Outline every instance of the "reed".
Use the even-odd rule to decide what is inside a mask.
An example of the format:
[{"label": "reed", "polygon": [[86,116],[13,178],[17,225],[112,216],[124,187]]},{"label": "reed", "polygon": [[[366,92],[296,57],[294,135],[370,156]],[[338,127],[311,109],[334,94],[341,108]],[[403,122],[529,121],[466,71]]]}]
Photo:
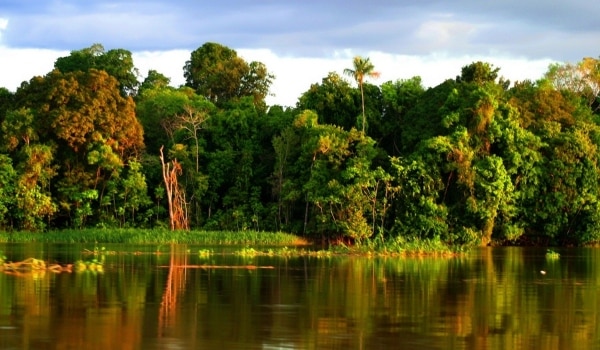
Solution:
[{"label": "reed", "polygon": [[300,237],[290,234],[279,232],[233,231],[172,231],[165,229],[95,229],[50,231],[41,233],[23,232],[0,232],[0,242],[28,243],[33,242],[58,243],[113,243],[136,244],[168,244],[172,243],[181,244],[230,245],[271,245],[275,246],[282,245],[305,245],[309,243]]},{"label": "reed", "polygon": [[440,240],[435,238],[429,239],[409,238],[399,237],[392,239],[385,240],[380,237],[376,237],[351,246],[340,244],[329,249],[338,254],[350,254],[372,256],[451,256],[460,253],[466,247],[454,246],[449,246]]}]

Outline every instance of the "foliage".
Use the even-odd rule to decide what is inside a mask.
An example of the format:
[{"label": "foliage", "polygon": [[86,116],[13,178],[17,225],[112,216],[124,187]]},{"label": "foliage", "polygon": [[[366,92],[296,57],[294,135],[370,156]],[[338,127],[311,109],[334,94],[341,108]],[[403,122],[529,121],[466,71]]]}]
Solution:
[{"label": "foliage", "polygon": [[104,71],[113,77],[118,81],[121,92],[125,95],[134,94],[138,84],[137,77],[138,73],[134,66],[132,55],[130,51],[122,49],[113,49],[106,52],[102,44],[93,44],[91,47],[72,51],[69,56],[58,58],[53,66],[63,73],[78,72],[87,72],[92,69]]},{"label": "foliage", "polygon": [[[301,95],[295,108],[265,105],[273,77],[262,62],[245,62],[234,50],[216,43],[206,43],[193,52],[184,69],[187,87],[173,88],[165,75],[151,69],[140,86],[130,51],[120,49],[106,51],[99,43],[57,59],[54,70],[23,83],[15,93],[0,88],[0,229],[42,231],[69,228],[154,228],[161,231],[169,227],[169,200],[177,200],[182,227],[240,232],[286,231],[315,240],[364,249],[395,242],[438,242],[447,245],[529,244],[582,245],[600,242],[600,133],[598,59],[584,58],[581,62],[552,65],[542,80],[511,83],[501,78],[499,69],[484,61],[465,65],[455,78],[425,89],[420,77],[369,85],[366,78],[378,76],[368,58],[357,57],[344,73],[357,82],[356,88],[333,71]],[[163,165],[177,165],[177,187],[165,186],[159,150],[164,149]],[[159,241],[196,239],[174,230]]]},{"label": "foliage", "polygon": [[212,102],[223,107],[227,102],[248,96],[252,97],[256,106],[264,106],[264,99],[267,95],[274,76],[267,71],[266,67],[263,63],[254,61],[249,63],[237,55],[237,51],[217,43],[206,43],[192,52],[190,58],[184,66],[184,75],[186,79],[186,85],[193,88],[199,95],[204,96]]},{"label": "foliage", "polygon": [[361,125],[363,134],[365,133],[366,123],[365,107],[364,96],[364,90],[363,86],[366,78],[368,77],[375,78],[379,77],[380,73],[375,71],[375,68],[369,58],[364,58],[359,56],[355,56],[353,60],[353,67],[344,70],[344,74],[352,77],[357,83],[359,87],[361,93],[362,121]]}]

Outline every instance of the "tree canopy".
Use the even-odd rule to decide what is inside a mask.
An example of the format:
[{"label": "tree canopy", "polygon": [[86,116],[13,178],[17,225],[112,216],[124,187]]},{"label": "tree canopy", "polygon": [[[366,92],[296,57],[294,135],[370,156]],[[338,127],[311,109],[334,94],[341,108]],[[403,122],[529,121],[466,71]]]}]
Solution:
[{"label": "tree canopy", "polygon": [[252,96],[256,105],[263,105],[265,98],[268,94],[274,76],[268,72],[266,66],[260,62],[247,62],[242,58],[238,56],[236,51],[220,44],[209,42],[194,50],[184,67],[184,76],[186,80],[186,85],[194,89],[198,95],[204,96],[212,102],[222,106],[229,101],[236,100],[246,96]]},{"label": "tree canopy", "polygon": [[508,82],[501,77],[499,69],[486,62],[472,62],[435,87],[424,87],[420,76],[375,84],[364,81],[375,73],[371,60],[357,56],[343,75],[332,71],[301,94],[294,109],[265,105],[273,77],[262,62],[246,62],[232,49],[217,43],[205,43],[192,53],[183,70],[187,86],[173,87],[166,76],[152,69],[140,84],[130,51],[120,49],[106,50],[97,44],[57,59],[53,71],[25,82],[14,93],[0,87],[0,228],[38,231],[69,227],[169,227],[220,230],[283,230],[322,241],[360,243],[367,240],[396,241],[431,239],[450,244],[540,244],[581,245],[600,242],[600,133],[598,59],[586,58],[577,63],[554,64],[539,81]]}]

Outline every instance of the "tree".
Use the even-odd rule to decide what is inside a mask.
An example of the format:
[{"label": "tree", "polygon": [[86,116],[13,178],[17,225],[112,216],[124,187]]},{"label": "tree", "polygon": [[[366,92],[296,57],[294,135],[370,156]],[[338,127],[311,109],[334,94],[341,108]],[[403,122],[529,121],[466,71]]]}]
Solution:
[{"label": "tree", "polygon": [[180,163],[175,159],[171,162],[165,162],[163,153],[163,149],[161,146],[160,153],[160,157],[165,188],[167,196],[171,230],[189,229],[189,225],[187,207],[185,199],[185,194],[178,182],[178,175],[180,175],[182,171]]},{"label": "tree", "polygon": [[139,83],[137,79],[138,72],[134,65],[131,52],[123,49],[113,49],[106,52],[102,44],[93,44],[91,47],[72,51],[69,56],[58,58],[55,62],[54,67],[63,73],[78,72],[76,71],[87,72],[91,69],[103,70],[118,80],[121,91],[124,95],[130,95],[134,94]]},{"label": "tree", "polygon": [[[2,126],[11,152],[18,155],[22,150],[37,149],[42,146],[51,146],[53,151],[49,166],[60,175],[60,180],[52,182],[50,190],[54,201],[59,204],[61,224],[82,225],[85,218],[90,215],[87,206],[93,204],[94,213],[99,222],[103,208],[116,215],[119,206],[117,193],[121,191],[120,172],[127,162],[138,157],[143,148],[143,130],[135,115],[135,106],[132,98],[121,94],[117,80],[106,72],[92,69],[65,73],[55,70],[43,77],[35,77],[16,91],[18,109],[11,111]],[[24,160],[14,164],[21,170]]]},{"label": "tree", "polygon": [[50,181],[56,174],[55,168],[52,164],[54,153],[52,146],[38,145],[31,146],[25,146],[22,153],[23,161],[19,164],[17,184],[15,191],[15,197],[16,209],[14,215],[18,222],[18,227],[25,230],[34,231],[44,229],[46,225],[45,219],[50,219],[55,213],[57,209],[49,190]]},{"label": "tree", "polygon": [[0,125],[4,119],[6,112],[12,109],[14,101],[14,94],[12,93],[7,89],[6,88],[0,87]]},{"label": "tree", "polygon": [[374,72],[375,66],[371,63],[369,58],[363,58],[357,55],[353,60],[353,69],[348,68],[344,70],[344,74],[349,76],[353,78],[359,86],[361,92],[362,112],[362,132],[364,136],[365,130],[366,118],[365,114],[364,91],[363,86],[365,78],[370,77],[375,78],[379,77],[380,73],[375,71]]},{"label": "tree", "polygon": [[421,78],[418,76],[408,79],[401,79],[394,82],[390,81],[386,82],[381,85],[382,102],[382,115],[374,124],[375,130],[371,129],[370,136],[377,140],[379,145],[386,150],[388,155],[399,155],[401,146],[399,138],[402,132],[406,128],[404,124],[408,122],[407,115],[410,110],[415,106],[425,92]]},{"label": "tree", "polygon": [[0,153],[0,228],[5,228],[7,225],[10,218],[9,213],[14,210],[16,188],[17,174],[12,164],[12,159],[6,155]]},{"label": "tree", "polygon": [[155,70],[150,69],[148,72],[147,76],[141,84],[138,90],[138,95],[142,95],[145,90],[154,89],[159,89],[168,87],[170,83],[170,78],[169,78]]},{"label": "tree", "polygon": [[238,56],[236,51],[220,44],[208,42],[191,53],[191,57],[184,66],[184,75],[186,79],[186,85],[195,89],[198,94],[204,96],[218,106],[222,106],[229,101],[238,99],[245,96],[252,96],[256,106],[264,105],[264,99],[267,95],[274,76],[268,72],[264,64],[252,61],[249,65],[245,60]]},{"label": "tree", "polygon": [[356,116],[360,113],[356,103],[357,96],[356,89],[353,89],[349,83],[334,72],[330,72],[327,76],[322,79],[321,83],[312,84],[309,89],[300,96],[297,105],[297,110],[313,110],[318,116],[320,124],[327,124],[336,125],[348,130],[357,126],[357,120]]},{"label": "tree", "polygon": [[347,131],[336,125],[320,125],[316,114],[312,111],[307,110],[300,113],[292,125],[281,132],[273,141],[276,154],[276,161],[272,178],[273,193],[276,195],[278,219],[289,230],[319,236],[324,239],[347,239],[358,242],[377,232],[383,233],[391,192],[389,174],[375,164],[374,160],[378,153],[373,140],[355,129]]},{"label": "tree", "polygon": [[600,107],[600,101],[597,100],[600,95],[600,60],[591,57],[587,57],[576,64],[567,63],[563,64],[554,64],[550,66],[549,71],[545,74],[545,78],[548,79],[555,88],[561,91],[568,91],[581,97],[585,104],[596,112]]},{"label": "tree", "polygon": [[461,71],[461,75],[458,81],[468,83],[473,83],[477,85],[482,85],[488,82],[494,82],[498,76],[499,68],[495,68],[490,63],[478,61],[463,67]]},{"label": "tree", "polygon": [[176,116],[176,124],[178,128],[185,131],[188,135],[187,137],[194,139],[195,151],[195,170],[197,174],[199,171],[200,137],[199,133],[202,129],[205,122],[209,117],[208,115],[211,104],[207,102],[207,105],[202,109],[188,105],[184,106],[184,112]]}]

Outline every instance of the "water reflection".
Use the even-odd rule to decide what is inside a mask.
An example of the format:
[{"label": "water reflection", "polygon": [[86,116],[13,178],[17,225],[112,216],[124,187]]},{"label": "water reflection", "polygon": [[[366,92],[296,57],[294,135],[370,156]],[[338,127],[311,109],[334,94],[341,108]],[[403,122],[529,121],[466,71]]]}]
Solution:
[{"label": "water reflection", "polygon": [[[463,257],[406,259],[345,257],[315,258],[240,257],[230,254],[217,254],[207,257],[192,253],[199,250],[192,246],[154,247],[126,247],[118,246],[118,253],[106,255],[105,272],[63,273],[38,272],[19,275],[0,274],[0,349],[379,349],[398,348],[441,349],[583,349],[599,348],[599,251],[595,249],[573,249],[561,251],[561,259],[549,260],[541,249],[509,248],[481,249]],[[82,258],[87,247],[77,246],[21,245],[16,246],[0,245],[0,249],[13,260],[34,256],[61,263]]]}]

